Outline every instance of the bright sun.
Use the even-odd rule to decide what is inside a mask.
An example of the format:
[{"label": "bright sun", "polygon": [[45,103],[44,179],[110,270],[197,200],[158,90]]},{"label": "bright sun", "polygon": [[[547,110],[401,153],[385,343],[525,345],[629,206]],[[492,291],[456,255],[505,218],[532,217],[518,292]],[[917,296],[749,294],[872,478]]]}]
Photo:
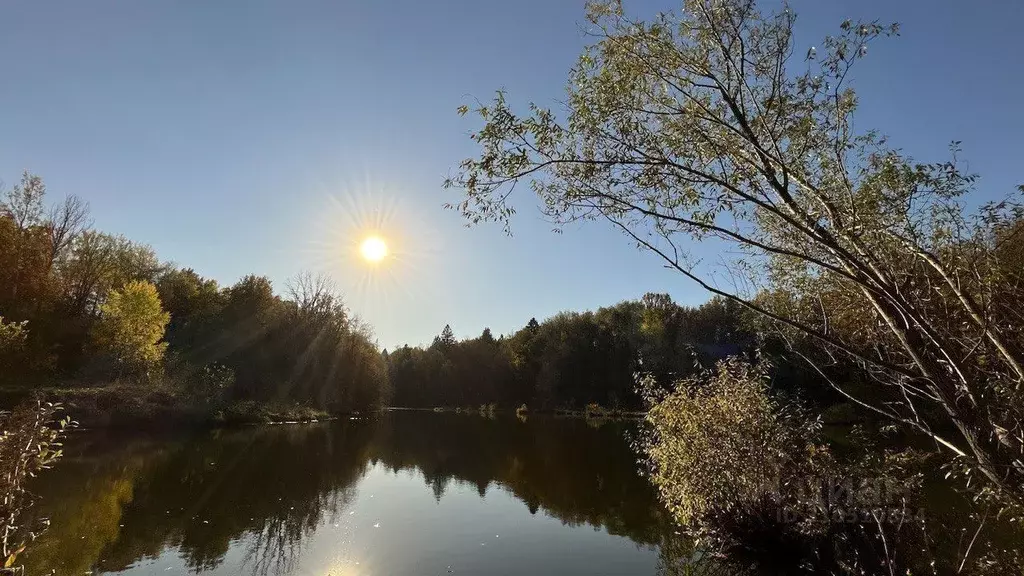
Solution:
[{"label": "bright sun", "polygon": [[361,255],[367,262],[376,263],[382,261],[388,254],[388,248],[386,242],[380,236],[369,236],[361,242],[359,249]]}]

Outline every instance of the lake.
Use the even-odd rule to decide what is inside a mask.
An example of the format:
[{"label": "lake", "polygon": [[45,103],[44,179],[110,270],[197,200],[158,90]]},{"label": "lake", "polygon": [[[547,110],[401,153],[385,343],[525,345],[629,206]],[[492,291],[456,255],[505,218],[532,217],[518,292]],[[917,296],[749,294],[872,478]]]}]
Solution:
[{"label": "lake", "polygon": [[694,553],[676,533],[650,484],[638,473],[637,456],[629,444],[637,423],[534,416],[521,420],[509,414],[490,418],[475,414],[392,411],[370,419],[215,430],[182,437],[129,434],[110,431],[80,431],[69,436],[63,461],[40,477],[33,488],[42,498],[34,513],[52,519],[52,526],[23,556],[27,573],[165,575],[185,572],[206,574],[425,575],[466,574],[545,575],[646,575],[682,573],[681,564]]}]

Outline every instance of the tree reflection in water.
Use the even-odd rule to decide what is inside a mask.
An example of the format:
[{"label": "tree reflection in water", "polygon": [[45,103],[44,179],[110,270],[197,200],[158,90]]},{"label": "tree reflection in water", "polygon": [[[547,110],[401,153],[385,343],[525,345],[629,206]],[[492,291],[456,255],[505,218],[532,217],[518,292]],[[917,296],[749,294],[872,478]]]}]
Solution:
[{"label": "tree reflection in water", "polygon": [[218,568],[231,548],[244,550],[243,572],[264,575],[293,573],[311,534],[325,526],[335,525],[356,496],[356,485],[373,468],[418,472],[439,502],[451,485],[470,485],[482,498],[493,485],[513,495],[533,513],[542,512],[570,526],[588,526],[631,539],[638,546],[660,549],[659,573],[695,573],[692,567],[682,571],[683,559],[694,557],[692,547],[677,537],[650,484],[638,474],[636,458],[624,437],[631,424],[611,422],[595,427],[576,419],[534,418],[527,420],[422,412],[390,412],[376,419],[344,420],[321,425],[276,426],[215,431],[184,439],[154,438],[128,441],[111,433],[80,434],[68,441],[67,457],[54,472],[40,478],[35,490],[45,498],[36,513],[51,517],[54,526],[25,557],[27,573],[116,571],[159,557],[162,551],[175,548],[189,571],[200,572]]}]

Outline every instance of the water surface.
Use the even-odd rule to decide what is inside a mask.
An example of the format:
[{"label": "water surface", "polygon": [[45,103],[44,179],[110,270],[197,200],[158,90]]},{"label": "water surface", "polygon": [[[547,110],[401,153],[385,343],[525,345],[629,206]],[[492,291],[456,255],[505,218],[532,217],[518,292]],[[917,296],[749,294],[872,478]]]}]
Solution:
[{"label": "water surface", "polygon": [[28,574],[120,573],[133,575],[204,574],[426,575],[436,574],[579,575],[648,575],[674,573],[690,551],[675,533],[650,484],[638,474],[635,454],[629,446],[632,424],[545,417],[516,418],[428,412],[389,412],[379,418],[213,431],[184,437],[150,437],[102,432],[76,432],[67,443],[65,460],[38,480],[35,491],[44,498],[35,512],[52,518],[52,528],[23,556]]}]

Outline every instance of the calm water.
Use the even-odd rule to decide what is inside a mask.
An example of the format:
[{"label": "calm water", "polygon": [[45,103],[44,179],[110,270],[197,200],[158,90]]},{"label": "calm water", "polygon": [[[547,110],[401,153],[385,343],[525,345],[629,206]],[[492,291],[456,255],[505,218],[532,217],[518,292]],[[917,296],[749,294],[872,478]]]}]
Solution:
[{"label": "calm water", "polygon": [[52,518],[52,528],[23,556],[28,574],[117,573],[147,575],[195,572],[206,574],[417,575],[471,574],[542,575],[648,575],[677,573],[681,561],[692,553],[673,531],[648,482],[637,474],[636,456],[629,447],[630,423],[589,424],[580,419],[498,417],[420,412],[392,412],[374,420],[347,420],[323,424],[274,426],[216,431],[184,438],[126,436],[99,432],[80,432],[69,438],[63,463],[40,478],[35,491],[44,498],[37,511]]}]

